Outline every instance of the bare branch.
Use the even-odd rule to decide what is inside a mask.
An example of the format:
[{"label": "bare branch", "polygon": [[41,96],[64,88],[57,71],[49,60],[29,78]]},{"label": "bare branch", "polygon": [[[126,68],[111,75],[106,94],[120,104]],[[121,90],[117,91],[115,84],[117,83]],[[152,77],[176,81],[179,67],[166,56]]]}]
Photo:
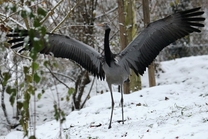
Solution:
[{"label": "bare branch", "polygon": [[102,18],[102,17],[107,15],[117,10],[118,8],[118,6],[115,6],[115,7],[108,11],[102,14],[95,17],[97,19],[98,18]]},{"label": "bare branch", "polygon": [[69,79],[74,82],[76,81],[72,78],[63,74],[57,72],[50,71],[51,72],[46,72],[44,73],[48,73],[52,74],[50,73],[53,72],[53,74],[55,74],[61,76],[62,76]]},{"label": "bare branch", "polygon": [[89,97],[93,87],[96,76],[95,78],[94,76],[91,86],[87,95],[80,108],[81,110],[83,108],[85,104]]},{"label": "bare branch", "polygon": [[15,55],[16,55],[29,60],[31,61],[33,60],[29,57],[22,55],[14,50],[12,49],[11,49]]},{"label": "bare branch", "polygon": [[67,88],[69,89],[71,88],[67,85],[56,76],[51,70],[51,69],[46,66],[46,67],[54,78],[62,84]]},{"label": "bare branch", "polygon": [[49,16],[53,14],[55,9],[64,1],[62,0],[60,0],[47,14],[45,18],[40,21],[41,25],[42,24],[46,21],[46,18],[47,20]]},{"label": "bare branch", "polygon": [[67,14],[61,22],[50,32],[52,33],[61,26],[71,13],[76,7],[77,5],[78,7],[78,5],[80,1],[80,0],[76,3],[76,4]]},{"label": "bare branch", "polygon": [[[20,23],[16,20],[10,17],[9,17],[2,13],[0,13],[0,17],[1,16],[12,21],[13,22],[22,27],[25,29],[27,29],[27,27]],[[9,26],[8,24],[7,26]]]}]

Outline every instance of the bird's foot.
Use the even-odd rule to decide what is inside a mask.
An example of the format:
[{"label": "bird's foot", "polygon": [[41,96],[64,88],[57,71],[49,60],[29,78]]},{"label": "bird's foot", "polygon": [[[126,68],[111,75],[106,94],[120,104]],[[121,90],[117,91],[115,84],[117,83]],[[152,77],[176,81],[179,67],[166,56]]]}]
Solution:
[{"label": "bird's foot", "polygon": [[90,127],[98,127],[102,126],[102,124],[91,124]]},{"label": "bird's foot", "polygon": [[121,123],[121,121],[123,125],[126,120],[117,120],[118,123]]},{"label": "bird's foot", "polygon": [[108,129],[112,128],[111,127],[111,125],[109,125]]}]

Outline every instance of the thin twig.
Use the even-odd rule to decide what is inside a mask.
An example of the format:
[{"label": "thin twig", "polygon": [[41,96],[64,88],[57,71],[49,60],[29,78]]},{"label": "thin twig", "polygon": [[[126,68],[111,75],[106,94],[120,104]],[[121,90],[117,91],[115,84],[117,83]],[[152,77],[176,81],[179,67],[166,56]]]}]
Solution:
[{"label": "thin twig", "polygon": [[[57,110],[59,114],[59,118],[55,120],[59,121],[57,120],[59,120],[60,129],[59,132],[59,138],[62,139],[62,122],[61,122],[63,117],[61,113],[62,112],[60,102],[60,98],[58,88],[56,84],[55,87],[57,97],[57,101],[53,102],[55,103],[53,104],[57,106],[57,109],[54,108],[55,112],[55,114]],[[58,79],[54,76],[56,80]],[[55,85],[55,80],[53,80],[54,82]]]},{"label": "thin twig", "polygon": [[15,55],[16,55],[29,60],[31,61],[33,60],[29,57],[22,55],[14,50],[12,49],[11,49]]},{"label": "thin twig", "polygon": [[53,14],[55,9],[64,1],[62,0],[60,0],[47,14],[44,19],[43,18],[40,22],[42,25],[46,20],[46,18],[47,20],[49,16]]},{"label": "thin twig", "polygon": [[80,0],[76,3],[76,4],[67,14],[61,22],[50,32],[52,33],[61,26],[61,24],[65,23],[64,22],[75,8],[77,7],[80,1]]},{"label": "thin twig", "polygon": [[63,74],[56,72],[51,71],[51,72],[47,72],[47,71],[44,73],[48,73],[52,74],[50,73],[53,72],[53,74],[56,74],[64,77],[69,79],[74,82],[76,81],[72,78]]},{"label": "thin twig", "polygon": [[1,13],[0,12],[0,16],[2,16],[9,19],[10,20],[20,26],[24,28],[25,29],[26,29],[28,28],[22,25],[24,24],[20,23],[14,19],[5,15]]},{"label": "thin twig", "polygon": [[80,108],[82,109],[84,106],[86,102],[89,97],[93,87],[96,76],[95,78],[94,76],[91,86],[87,95]]},{"label": "thin twig", "polygon": [[95,17],[97,19],[98,18],[102,18],[102,17],[107,15],[117,10],[118,8],[118,6],[115,6],[115,7],[104,13]]},{"label": "thin twig", "polygon": [[1,103],[2,109],[4,113],[4,115],[8,124],[11,125],[11,123],[8,117],[8,116],[5,103],[4,102],[4,97],[5,89],[6,89],[4,85],[3,84],[3,77],[1,73],[1,70],[0,73],[0,81],[2,86],[2,90]]},{"label": "thin twig", "polygon": [[23,18],[23,20],[25,24],[27,29],[30,29],[29,22],[27,17]]},{"label": "thin twig", "polygon": [[51,70],[52,69],[49,69],[46,65],[46,67],[55,79],[57,79],[57,81],[58,81],[62,84],[67,88],[69,89],[71,88],[67,85],[56,76]]}]

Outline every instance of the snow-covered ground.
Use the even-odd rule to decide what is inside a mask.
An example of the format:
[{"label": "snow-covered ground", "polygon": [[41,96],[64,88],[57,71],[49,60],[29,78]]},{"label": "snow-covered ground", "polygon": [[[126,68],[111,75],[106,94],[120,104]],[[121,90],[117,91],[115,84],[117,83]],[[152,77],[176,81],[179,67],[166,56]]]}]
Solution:
[{"label": "snow-covered ground", "polygon": [[[85,106],[82,110],[69,113],[62,127],[62,131],[63,139],[67,138],[70,139],[118,139],[122,138],[131,139],[208,139],[208,56],[199,56],[195,57],[183,58],[160,63],[164,72],[159,75],[156,79],[158,86],[149,88],[145,87],[141,90],[124,96],[124,101],[125,123],[123,124],[116,122],[121,119],[121,109],[119,105],[120,99],[120,94],[114,89],[115,108],[113,118],[112,128],[108,129],[111,105],[110,94],[107,92],[103,94],[98,94],[90,98]],[[37,126],[36,135],[38,139],[55,139],[59,138],[60,124],[54,120],[49,121]],[[37,111],[40,117],[45,115],[47,119],[53,119],[53,103],[48,103],[48,97],[44,98],[37,103],[38,107]],[[5,136],[0,136],[0,139],[22,139],[24,134],[20,131],[12,130]],[[147,73],[142,78],[143,87],[144,86],[148,86]],[[0,111],[0,117],[3,117],[2,110]],[[43,113],[52,113],[50,114],[40,115]],[[64,89],[61,86],[57,89]],[[52,90],[48,90],[50,94]],[[102,85],[105,82],[101,82]]]}]

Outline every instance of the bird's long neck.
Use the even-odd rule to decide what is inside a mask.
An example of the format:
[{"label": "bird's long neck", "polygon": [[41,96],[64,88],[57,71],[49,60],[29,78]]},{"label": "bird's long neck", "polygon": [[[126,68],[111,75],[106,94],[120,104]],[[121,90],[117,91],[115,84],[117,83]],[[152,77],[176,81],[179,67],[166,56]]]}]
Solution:
[{"label": "bird's long neck", "polygon": [[112,58],[112,53],[110,49],[109,42],[109,36],[111,29],[106,29],[108,30],[105,30],[104,45],[104,48],[105,60],[109,67],[110,67],[110,65]]}]

